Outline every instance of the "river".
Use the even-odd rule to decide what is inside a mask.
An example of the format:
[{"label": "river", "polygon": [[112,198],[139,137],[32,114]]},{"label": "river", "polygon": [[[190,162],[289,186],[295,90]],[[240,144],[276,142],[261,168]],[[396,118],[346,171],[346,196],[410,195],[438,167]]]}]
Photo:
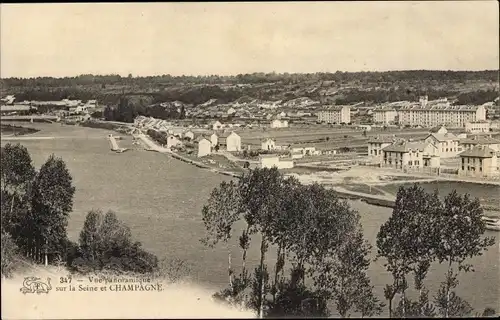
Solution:
[{"label": "river", "polygon": [[[32,124],[28,125],[41,130],[32,136],[55,136],[56,139],[45,140],[19,141],[28,148],[37,169],[53,153],[65,161],[73,177],[76,189],[73,210],[69,220],[68,233],[71,240],[77,240],[87,212],[92,209],[113,210],[131,227],[134,238],[142,243],[144,248],[154,253],[160,258],[177,258],[185,260],[192,266],[191,280],[215,291],[227,285],[227,251],[223,246],[212,249],[205,248],[199,240],[204,234],[204,227],[201,218],[201,209],[212,189],[222,181],[231,179],[171,158],[167,155],[142,150],[139,146],[133,145],[130,136],[118,141],[120,146],[133,149],[121,154],[111,152],[106,136],[111,131],[54,124]],[[498,311],[500,307],[499,294],[499,271],[500,243],[497,235],[495,244],[484,255],[471,259],[477,271],[459,276],[460,284],[457,290],[478,312],[487,307],[492,307]],[[375,246],[376,235],[381,224],[389,218],[391,209],[369,205],[360,201],[351,201],[351,206],[360,212],[366,239]],[[390,276],[383,267],[381,262],[373,262],[369,272],[377,294],[382,298],[384,285],[390,282]],[[433,265],[425,283],[433,296],[444,277],[445,266]],[[229,245],[236,265],[240,252],[237,247],[237,236]],[[252,246],[248,258],[250,263],[256,265],[258,260],[258,246]],[[472,190],[477,186],[469,184],[465,190]],[[496,236],[495,232],[487,231],[489,236]],[[487,185],[487,188],[500,188]],[[2,145],[10,141],[2,141]]]}]

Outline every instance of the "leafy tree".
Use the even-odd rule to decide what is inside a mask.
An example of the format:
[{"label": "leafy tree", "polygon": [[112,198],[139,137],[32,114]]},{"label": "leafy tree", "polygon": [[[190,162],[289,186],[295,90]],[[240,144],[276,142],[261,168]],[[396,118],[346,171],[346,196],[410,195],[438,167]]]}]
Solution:
[{"label": "leafy tree", "polygon": [[248,227],[248,235],[259,233],[261,240],[260,251],[259,274],[257,278],[261,292],[257,299],[259,307],[259,314],[262,318],[264,310],[265,294],[267,286],[267,282],[268,277],[262,275],[266,273],[265,268],[266,260],[265,256],[269,246],[269,236],[273,219],[281,213],[280,206],[280,199],[283,181],[283,177],[276,168],[270,169],[265,168],[263,169],[255,169],[248,174],[244,174],[240,180],[239,185],[241,200],[241,210]]},{"label": "leafy tree", "polygon": [[0,161],[1,171],[2,212],[2,228],[7,228],[9,233],[13,233],[12,225],[17,222],[14,211],[17,201],[18,207],[22,206],[27,203],[26,198],[29,194],[32,182],[36,172],[27,148],[19,144],[14,145],[7,143],[1,150],[1,157]]},{"label": "leafy tree", "polygon": [[[336,305],[337,310],[343,318],[347,316],[350,310],[360,312],[362,316],[372,316],[381,313],[383,304],[379,303],[373,292],[373,286],[370,285],[370,281],[366,273],[370,263],[369,255],[370,245],[363,238],[363,233],[358,221],[355,230],[348,231],[342,238],[342,241],[333,252],[333,257],[321,266],[316,280],[320,282],[320,286],[332,298]],[[359,215],[356,215],[352,218],[359,220]]]},{"label": "leafy tree", "polygon": [[424,279],[433,258],[433,246],[435,242],[434,228],[432,224],[441,206],[437,194],[428,194],[416,184],[408,188],[401,187],[398,191],[392,215],[387,222],[382,225],[377,236],[378,257],[385,257],[384,267],[393,275],[393,284],[386,286],[384,294],[389,303],[389,313],[392,317],[392,300],[397,293],[402,293],[402,317],[406,316],[406,297],[405,293],[408,286],[406,277],[411,271],[415,272],[416,285],[418,289],[422,289]]},{"label": "leafy tree", "polygon": [[212,191],[208,203],[202,208],[202,218],[208,235],[201,241],[206,245],[212,248],[220,241],[222,241],[226,244],[226,248],[228,252],[228,265],[229,283],[231,289],[233,285],[233,272],[231,264],[231,252],[228,243],[232,235],[232,227],[234,223],[240,219],[240,200],[238,192],[237,185],[232,181],[228,183],[224,181],[220,185],[220,186]]},{"label": "leafy tree", "polygon": [[[452,289],[458,285],[458,281],[456,277],[460,271],[468,272],[473,270],[472,265],[465,263],[465,259],[480,255],[490,246],[494,244],[494,237],[483,237],[485,230],[485,222],[482,220],[483,212],[478,199],[471,199],[468,194],[460,195],[455,190],[446,196],[444,200],[444,206],[436,223],[439,237],[437,240],[436,251],[436,255],[440,263],[447,263],[448,267],[446,277],[437,299],[437,303],[440,308],[442,316],[447,317],[451,316],[460,310],[465,311],[469,309],[465,306],[465,302],[453,295]],[[452,305],[457,308],[452,310]],[[458,307],[453,304],[456,303],[460,306]],[[455,275],[454,266],[457,272]]]},{"label": "leafy tree", "polygon": [[8,233],[1,231],[1,271],[2,277],[10,277],[13,273],[17,267],[19,258],[18,253],[18,249],[16,245]]},{"label": "leafy tree", "polygon": [[109,211],[104,215],[100,210],[93,210],[88,213],[82,230],[80,234],[79,245],[80,257],[74,260],[71,268],[84,273],[86,272],[105,269],[120,272],[129,271],[143,273],[149,273],[157,271],[158,265],[158,259],[153,255],[143,250],[140,243],[132,241],[132,235],[129,227],[117,218],[115,212]]},{"label": "leafy tree", "polygon": [[35,247],[40,257],[42,250],[45,257],[45,264],[49,264],[49,251],[55,257],[65,251],[64,245],[67,239],[66,231],[68,216],[72,209],[75,189],[72,183],[72,178],[63,160],[52,155],[48,159],[42,166],[34,181],[33,188],[32,206],[34,223]]},{"label": "leafy tree", "polygon": [[275,301],[270,306],[268,316],[273,317],[327,317],[329,313],[327,306],[327,302],[321,291],[310,291],[302,282],[300,270],[292,269],[291,276],[289,280],[280,284],[281,287]]}]

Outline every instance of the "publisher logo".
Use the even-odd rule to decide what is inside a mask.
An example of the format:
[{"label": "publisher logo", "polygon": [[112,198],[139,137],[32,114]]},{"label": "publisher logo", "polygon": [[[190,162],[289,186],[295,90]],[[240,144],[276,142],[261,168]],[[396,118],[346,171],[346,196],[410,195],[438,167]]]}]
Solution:
[{"label": "publisher logo", "polygon": [[20,292],[24,294],[31,293],[38,293],[36,294],[48,293],[52,288],[52,287],[50,283],[50,278],[48,277],[46,281],[45,281],[40,278],[30,276],[32,277],[25,277],[23,283],[23,287],[20,288]]}]

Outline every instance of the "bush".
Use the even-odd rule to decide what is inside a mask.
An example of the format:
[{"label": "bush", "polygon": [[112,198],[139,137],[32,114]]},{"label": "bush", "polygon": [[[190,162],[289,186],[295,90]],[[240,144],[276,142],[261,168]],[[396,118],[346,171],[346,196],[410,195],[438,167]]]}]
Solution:
[{"label": "bush", "polygon": [[19,256],[18,258],[18,249],[11,237],[8,233],[2,232],[1,235],[1,272],[2,276],[8,277],[12,276],[13,273],[17,268]]},{"label": "bush", "polygon": [[101,211],[90,211],[87,216],[82,230],[80,234],[79,245],[77,255],[70,264],[70,270],[84,274],[86,273],[104,270],[111,270],[118,272],[150,273],[156,271],[158,267],[158,260],[156,256],[142,249],[140,242],[133,242],[130,229],[121,221],[117,219],[116,214],[110,211],[104,215]]}]

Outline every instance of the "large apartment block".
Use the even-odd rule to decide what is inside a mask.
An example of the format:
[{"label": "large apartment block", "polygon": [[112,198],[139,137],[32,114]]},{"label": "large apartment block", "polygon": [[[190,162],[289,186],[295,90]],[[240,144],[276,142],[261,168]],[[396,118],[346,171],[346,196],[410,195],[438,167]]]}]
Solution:
[{"label": "large apartment block", "polygon": [[331,106],[321,111],[317,114],[318,118],[318,122],[328,123],[335,124],[339,124],[343,123],[348,124],[351,122],[350,107],[348,106]]},{"label": "large apartment block", "polygon": [[465,127],[466,123],[482,121],[486,120],[486,110],[484,106],[453,105],[446,99],[441,99],[432,101],[428,101],[427,96],[421,97],[418,103],[405,102],[400,102],[401,106],[397,110],[397,117],[390,106],[381,107],[374,109],[374,122],[387,124],[393,121],[401,125],[431,127],[439,125],[445,125],[448,127]]},{"label": "large apartment block", "polygon": [[398,113],[396,109],[388,107],[382,107],[378,108],[373,109],[373,119],[374,123],[381,124],[393,124],[397,122],[397,119]]}]

